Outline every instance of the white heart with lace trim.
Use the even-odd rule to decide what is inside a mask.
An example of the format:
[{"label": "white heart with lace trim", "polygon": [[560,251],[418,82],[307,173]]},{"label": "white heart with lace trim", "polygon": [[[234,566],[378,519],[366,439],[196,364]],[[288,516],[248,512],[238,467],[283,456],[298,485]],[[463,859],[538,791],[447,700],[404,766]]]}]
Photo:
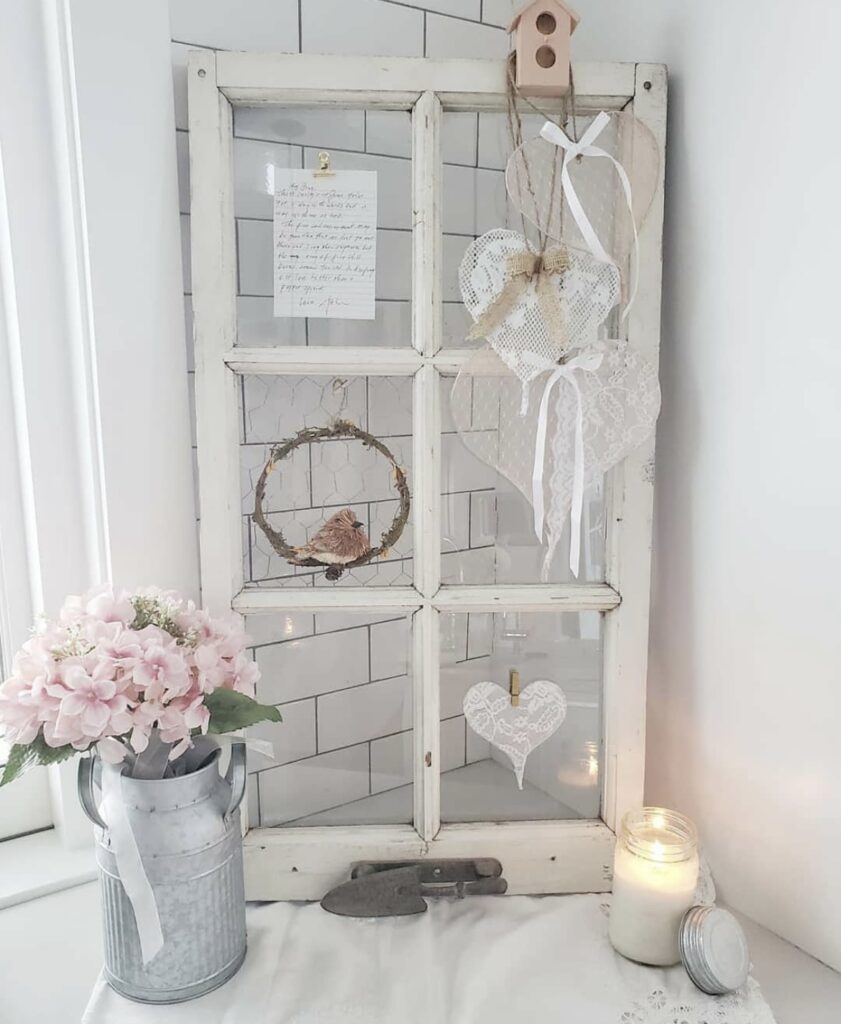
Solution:
[{"label": "white heart with lace trim", "polygon": [[553,735],[565,720],[567,705],[566,697],[560,686],[548,680],[535,680],[522,689],[519,699],[519,706],[512,705],[510,692],[493,682],[485,681],[476,684],[467,691],[462,705],[466,721],[477,734],[506,754],[512,764],[519,788],[523,789],[523,776],[528,755]]}]

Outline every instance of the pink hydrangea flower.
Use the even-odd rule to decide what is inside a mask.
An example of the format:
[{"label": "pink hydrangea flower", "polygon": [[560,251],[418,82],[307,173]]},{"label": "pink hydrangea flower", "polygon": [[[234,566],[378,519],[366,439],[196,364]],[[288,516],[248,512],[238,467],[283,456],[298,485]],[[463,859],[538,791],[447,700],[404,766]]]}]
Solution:
[{"label": "pink hydrangea flower", "polygon": [[190,685],[190,680],[184,655],[178,648],[174,640],[165,643],[154,637],[149,637],[142,648],[140,656],[134,664],[131,672],[133,683],[143,692],[145,700],[156,701],[162,699],[168,699],[186,692]]},{"label": "pink hydrangea flower", "polygon": [[214,619],[204,610],[170,592],[148,589],[132,594],[106,586],[66,600],[57,623],[43,623],[14,659],[12,676],[0,686],[0,734],[11,743],[30,744],[40,735],[48,746],[84,750],[96,744],[102,758],[117,763],[130,751],[143,752],[154,728],[165,742],[173,744],[172,758],[190,746],[192,734],[208,731],[210,716],[205,697],[221,687],[252,695],[260,672],[245,652],[248,640],[236,619]]}]

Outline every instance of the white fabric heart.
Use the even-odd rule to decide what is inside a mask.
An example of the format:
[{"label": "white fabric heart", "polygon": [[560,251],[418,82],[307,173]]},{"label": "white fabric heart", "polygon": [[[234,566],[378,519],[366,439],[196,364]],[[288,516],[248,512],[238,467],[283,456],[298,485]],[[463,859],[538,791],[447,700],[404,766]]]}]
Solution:
[{"label": "white fabric heart", "polygon": [[[526,141],[511,154],[506,169],[506,186],[513,205],[528,221],[552,239],[577,247],[588,247],[577,223],[561,181],[562,150],[539,135]],[[571,184],[596,234],[612,259],[621,266],[631,251],[633,243],[633,228],[629,214],[623,202],[615,169],[609,160],[584,156],[570,162],[568,168]],[[657,142],[649,128],[627,111],[610,114],[607,125],[595,142],[607,154],[621,161],[633,186],[633,213],[638,229],[642,224],[651,206],[660,175],[660,161]],[[594,116],[576,117],[574,137],[581,138],[595,120]],[[573,131],[573,124],[567,124],[568,133]]]},{"label": "white fabric heart", "polygon": [[[525,384],[542,372],[522,357],[527,351],[554,362],[570,350],[588,345],[596,341],[598,330],[620,298],[620,276],[617,266],[597,259],[588,252],[567,247],[568,269],[549,277],[558,297],[563,324],[561,333],[554,332],[546,322],[534,279],[525,283],[521,294],[499,326],[488,333],[487,340],[508,368]],[[519,233],[505,229],[493,229],[468,245],[459,270],[459,283],[464,304],[474,321],[479,320],[502,294],[508,280],[510,258],[531,251],[526,239]]]},{"label": "white fabric heart", "polygon": [[[655,366],[622,341],[609,340],[594,347],[603,357],[596,369],[575,371],[579,398],[569,381],[560,381],[550,398],[542,478],[545,483],[545,522],[548,543],[542,578],[548,579],[549,567],[571,508],[576,458],[576,421],[580,406],[583,423],[584,489],[588,490],[600,481],[604,474],[646,440],[653,432],[660,406],[660,390]],[[493,351],[485,349],[472,356],[459,373],[449,396],[454,422],[466,447],[478,458],[497,469],[532,503],[539,401],[547,375],[532,385],[528,416],[521,415],[521,386]],[[475,429],[493,422],[496,429]]]},{"label": "white fabric heart", "polygon": [[512,706],[510,693],[497,684],[489,681],[479,682],[469,689],[464,698],[463,709],[466,721],[475,732],[507,755],[513,766],[519,789],[523,789],[523,776],[528,755],[555,733],[565,720],[567,703],[563,690],[556,683],[546,680],[537,680],[527,685],[521,692],[519,706]]}]

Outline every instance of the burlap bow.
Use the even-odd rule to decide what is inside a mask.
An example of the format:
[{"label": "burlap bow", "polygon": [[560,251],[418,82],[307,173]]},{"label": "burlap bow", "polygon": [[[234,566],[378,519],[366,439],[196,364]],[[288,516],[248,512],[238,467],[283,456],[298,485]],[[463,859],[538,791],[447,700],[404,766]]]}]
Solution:
[{"label": "burlap bow", "polygon": [[510,255],[506,262],[506,282],[501,292],[475,322],[468,335],[469,340],[486,337],[501,325],[528,288],[530,282],[534,279],[536,296],[549,335],[558,339],[564,334],[564,316],[553,275],[562,274],[571,265],[565,248],[554,248],[540,255],[526,250]]}]

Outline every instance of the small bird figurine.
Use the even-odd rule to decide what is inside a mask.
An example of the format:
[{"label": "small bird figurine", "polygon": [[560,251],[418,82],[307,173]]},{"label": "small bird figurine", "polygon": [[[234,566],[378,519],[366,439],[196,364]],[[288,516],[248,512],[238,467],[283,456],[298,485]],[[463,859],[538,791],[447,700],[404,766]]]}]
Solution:
[{"label": "small bird figurine", "polygon": [[309,558],[331,566],[342,566],[354,561],[370,551],[370,543],[361,523],[350,508],[345,508],[335,514],[321,527],[307,544],[295,549],[296,556],[303,559]]}]

